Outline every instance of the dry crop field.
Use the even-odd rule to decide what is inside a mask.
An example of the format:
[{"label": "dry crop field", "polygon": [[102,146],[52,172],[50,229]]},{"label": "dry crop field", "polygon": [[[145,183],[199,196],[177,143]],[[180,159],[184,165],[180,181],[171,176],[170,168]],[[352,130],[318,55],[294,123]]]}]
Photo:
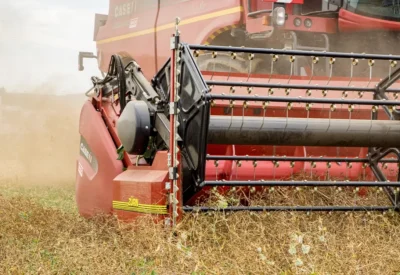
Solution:
[{"label": "dry crop field", "polygon": [[397,213],[375,214],[306,214],[292,213],[250,214],[246,213],[201,215],[197,214],[187,215],[174,233],[145,219],[132,224],[119,223],[114,217],[97,217],[92,220],[84,220],[77,214],[74,198],[75,159],[78,149],[78,116],[83,97],[67,97],[19,95],[3,95],[1,111],[0,164],[0,274],[194,274],[391,274],[400,275],[400,219]]}]

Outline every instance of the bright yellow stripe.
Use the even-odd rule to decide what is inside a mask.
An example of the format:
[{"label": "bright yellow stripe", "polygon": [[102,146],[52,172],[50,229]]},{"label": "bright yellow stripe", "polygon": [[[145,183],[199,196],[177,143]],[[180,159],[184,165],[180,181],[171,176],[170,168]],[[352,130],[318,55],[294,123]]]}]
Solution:
[{"label": "bright yellow stripe", "polygon": [[140,209],[129,207],[116,207],[113,209],[118,210],[130,212],[134,212],[146,214],[161,215],[166,215],[169,213],[166,211],[158,211],[152,210]]},{"label": "bright yellow stripe", "polygon": [[[106,39],[98,41],[97,44],[99,45],[108,43],[127,39],[144,35],[169,29],[175,28],[175,23],[171,23],[169,24],[163,25],[156,28],[152,28],[140,31],[127,34]],[[242,5],[237,7],[228,9],[199,16],[187,19],[181,21],[180,26],[194,23],[210,19],[243,11]]]},{"label": "bright yellow stripe", "polygon": [[164,215],[168,214],[167,206],[165,205],[152,205],[140,204],[137,206],[130,206],[128,202],[113,201],[113,208],[117,210],[121,210],[126,211],[143,213],[152,214],[160,214]]},{"label": "bright yellow stripe", "polygon": [[130,203],[122,202],[113,202],[113,205],[118,206],[125,206],[127,205],[131,207],[143,208],[150,209],[164,209],[167,207],[164,205],[146,205],[140,204],[136,206],[132,206],[128,204]]},{"label": "bright yellow stripe", "polygon": [[163,206],[159,207],[143,206],[131,206],[126,204],[122,204],[122,203],[120,204],[115,204],[112,206],[119,207],[126,207],[126,206],[138,208],[142,209],[157,210],[162,210],[166,209],[165,205],[163,208]]},{"label": "bright yellow stripe", "polygon": [[142,209],[130,207],[114,207],[115,210],[118,210],[130,212],[145,213],[143,214],[167,215],[168,213],[165,209],[165,211],[158,210],[154,210]]}]

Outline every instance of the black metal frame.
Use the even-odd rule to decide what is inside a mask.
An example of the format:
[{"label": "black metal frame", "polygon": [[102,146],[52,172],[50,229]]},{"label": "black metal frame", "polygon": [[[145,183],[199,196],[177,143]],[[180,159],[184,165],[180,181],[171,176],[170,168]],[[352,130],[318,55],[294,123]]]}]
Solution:
[{"label": "black metal frame", "polygon": [[248,12],[247,16],[250,17],[255,17],[259,15],[264,14],[272,13],[274,11],[270,10],[264,10],[252,11],[251,5],[251,1],[249,0],[248,1]]},{"label": "black metal frame", "polygon": [[399,206],[390,207],[386,206],[236,206],[220,208],[216,207],[198,207],[184,206],[183,210],[187,212],[207,212],[211,211],[222,212],[235,212],[244,211],[267,212],[287,211],[296,212],[344,212],[351,211],[355,212],[374,211],[384,212],[389,211],[399,211]]},{"label": "black metal frame", "polygon": [[313,51],[291,50],[276,49],[254,48],[235,47],[223,46],[206,45],[202,45],[186,44],[192,50],[207,51],[226,52],[241,53],[264,54],[287,55],[300,56],[321,57],[344,58],[366,59],[379,60],[391,60],[400,61],[400,56],[387,55],[379,54],[366,54],[354,53],[332,52],[317,52]]},{"label": "black metal frame", "polygon": [[[338,86],[320,85],[312,85],[280,84],[276,84],[270,83],[266,84],[264,83],[246,82],[224,81],[216,81],[210,80],[205,82],[210,86],[217,86],[240,87],[247,87],[260,88],[283,89],[293,89],[316,90],[321,90],[340,91],[361,92],[359,91],[366,92],[370,92],[374,93],[377,92],[377,88],[357,87]],[[386,92],[393,93],[399,93],[400,89],[387,89]]]},{"label": "black metal frame", "polygon": [[[205,169],[201,169],[196,182],[192,184],[193,188],[190,194],[194,194],[207,186],[241,186],[245,187],[258,186],[284,186],[297,187],[301,186],[318,187],[383,187],[393,205],[389,206],[252,206],[228,207],[224,208],[183,206],[183,211],[189,211],[250,211],[378,211],[399,210],[400,205],[398,200],[400,193],[393,188],[400,189],[400,175],[397,182],[388,182],[378,165],[380,163],[400,163],[400,151],[396,148],[369,148],[369,154],[367,158],[336,158],[257,156],[207,156],[200,159],[204,168],[209,160],[256,161],[325,162],[368,163],[378,181],[328,181],[324,182],[316,181],[205,181]],[[374,93],[374,100],[334,99],[326,98],[261,96],[253,95],[218,95],[209,93],[210,89],[202,89],[202,100],[211,104],[213,100],[227,100],[269,102],[310,103],[333,104],[363,105],[382,106],[388,115],[389,119],[393,120],[400,117],[400,112],[393,107],[400,105],[400,101],[388,100],[386,93],[399,93],[400,89],[390,89],[388,88],[400,78],[400,68],[395,71],[375,87],[371,88],[328,85],[323,86],[292,84],[279,84],[244,82],[203,80],[199,68],[192,66],[191,74],[197,74],[209,87],[214,86],[265,88],[339,91],[360,92],[367,92]],[[182,53],[192,55],[191,51],[205,51],[239,53],[301,56],[332,58],[368,59],[373,66],[374,60],[386,60],[390,62],[400,61],[400,56],[369,54],[303,51],[299,50],[289,50],[212,46],[181,44]],[[397,159],[384,158],[391,153],[397,154]],[[202,148],[206,148],[208,140],[204,138]],[[373,113],[372,119],[377,119],[377,114]],[[209,127],[207,123],[201,127]],[[390,112],[388,106],[392,107]],[[196,59],[192,58],[191,62]]]},{"label": "black metal frame", "polygon": [[[368,100],[348,100],[342,99],[312,98],[302,98],[267,96],[261,96],[229,95],[217,95],[207,94],[206,97],[209,100],[223,100],[246,101],[269,102],[277,102],[300,103],[309,103],[332,104],[338,104],[361,105],[389,106],[399,106],[400,102],[387,100],[388,101]],[[229,81],[226,86],[232,86]],[[267,84],[265,88],[269,87]]]},{"label": "black metal frame", "polygon": [[250,186],[248,187],[261,186],[270,187],[274,186],[298,187],[302,186],[307,187],[369,187],[400,187],[400,182],[386,182],[364,181],[358,181],[360,182],[352,181],[315,181],[265,181],[262,180],[258,181],[204,181],[201,186],[203,187],[208,186],[228,186],[232,187],[237,186]]},{"label": "black metal frame", "polygon": [[[246,161],[271,161],[273,162],[278,161],[297,162],[295,161],[304,162],[336,162],[357,163],[367,163],[371,161],[369,158],[330,158],[324,157],[326,158],[314,157],[293,157],[261,156],[224,156],[208,155],[206,160],[223,160]],[[382,159],[378,162],[385,163],[397,163],[400,161],[393,159]]]}]

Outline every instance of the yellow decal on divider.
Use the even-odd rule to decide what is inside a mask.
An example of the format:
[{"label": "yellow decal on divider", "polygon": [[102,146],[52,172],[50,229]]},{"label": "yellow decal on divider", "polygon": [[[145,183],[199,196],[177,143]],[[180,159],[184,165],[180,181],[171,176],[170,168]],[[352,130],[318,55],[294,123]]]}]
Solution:
[{"label": "yellow decal on divider", "polygon": [[130,207],[138,207],[139,205],[139,203],[138,199],[130,198],[128,204]]},{"label": "yellow decal on divider", "polygon": [[113,209],[127,211],[132,212],[136,212],[148,214],[154,214],[167,215],[168,213],[167,206],[165,205],[158,205],[140,204],[138,199],[133,198],[129,198],[128,202],[117,201],[113,201]]}]

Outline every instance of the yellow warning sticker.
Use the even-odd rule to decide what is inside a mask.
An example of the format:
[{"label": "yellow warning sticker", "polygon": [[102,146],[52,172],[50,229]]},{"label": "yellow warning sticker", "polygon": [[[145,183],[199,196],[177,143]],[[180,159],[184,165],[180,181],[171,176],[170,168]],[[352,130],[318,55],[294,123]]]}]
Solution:
[{"label": "yellow warning sticker", "polygon": [[117,201],[113,201],[113,209],[118,210],[133,212],[143,213],[150,214],[154,214],[167,215],[168,213],[167,205],[144,204],[140,204],[138,199],[134,198],[129,198],[128,202]]}]

